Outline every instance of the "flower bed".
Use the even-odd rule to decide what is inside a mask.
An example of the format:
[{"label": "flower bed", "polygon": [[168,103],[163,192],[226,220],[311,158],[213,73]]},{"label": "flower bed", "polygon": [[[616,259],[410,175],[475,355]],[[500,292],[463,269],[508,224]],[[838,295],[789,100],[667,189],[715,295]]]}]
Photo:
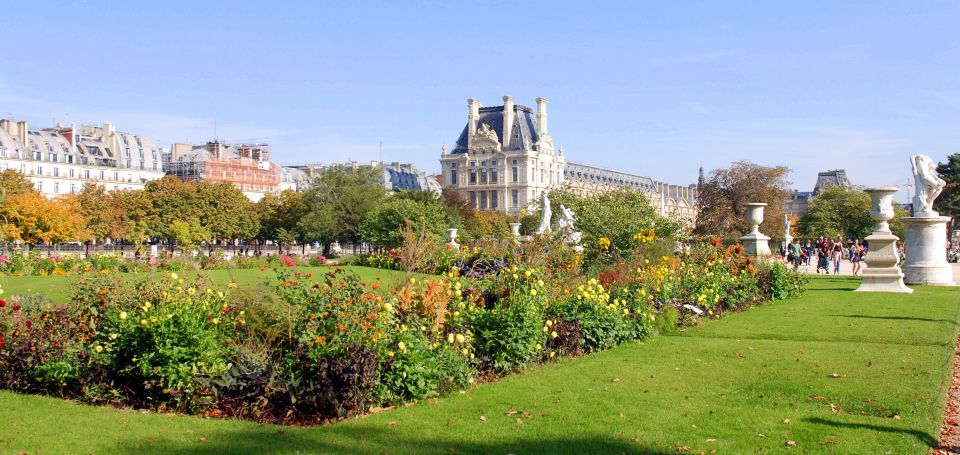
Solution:
[{"label": "flower bed", "polygon": [[314,266],[327,264],[327,259],[322,256],[314,256],[303,259],[283,254],[270,256],[236,256],[228,260],[221,257],[199,256],[192,258],[180,256],[153,260],[146,258],[136,260],[123,257],[119,254],[95,254],[85,257],[78,255],[47,256],[32,252],[24,254],[19,251],[9,255],[0,255],[0,274],[15,276],[55,276],[107,271],[112,272],[144,272],[157,270],[181,272],[186,270],[207,269],[252,269],[257,268],[266,269],[281,266],[309,265]]},{"label": "flower bed", "polygon": [[425,280],[412,279],[386,291],[379,282],[366,282],[338,267],[316,277],[279,266],[271,295],[244,293],[244,289],[217,289],[203,280],[187,283],[173,272],[164,280],[129,283],[106,273],[83,278],[69,306],[49,307],[39,300],[17,297],[0,305],[0,381],[11,390],[69,397],[88,402],[287,423],[314,423],[465,389],[475,380],[503,375],[536,364],[604,349],[676,328],[678,324],[695,324],[774,299],[793,297],[803,291],[804,280],[780,264],[756,263],[736,249],[705,241],[696,244],[689,256],[649,258],[609,266],[593,277],[584,277],[564,268],[542,268],[518,260],[477,276],[464,276],[459,269]]}]

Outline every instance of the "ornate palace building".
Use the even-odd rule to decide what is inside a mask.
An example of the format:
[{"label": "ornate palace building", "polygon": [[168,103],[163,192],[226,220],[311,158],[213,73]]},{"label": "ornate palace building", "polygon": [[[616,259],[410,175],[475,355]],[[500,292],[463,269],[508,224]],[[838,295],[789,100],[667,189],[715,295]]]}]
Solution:
[{"label": "ornate palace building", "polygon": [[472,99],[467,100],[468,112],[467,123],[453,149],[448,153],[444,145],[441,153],[442,185],[457,191],[479,210],[498,210],[516,216],[524,209],[534,208],[542,192],[564,185],[581,194],[594,194],[622,187],[634,188],[646,192],[651,203],[661,215],[679,217],[692,221],[696,215],[697,185],[683,186],[673,185],[620,171],[566,161],[562,146],[557,148],[548,132],[547,111],[547,100],[538,97],[536,101],[536,112],[527,107],[515,104],[513,97],[503,96],[503,106],[482,107],[479,101]]},{"label": "ornate palace building", "polygon": [[71,126],[58,125],[38,130],[29,129],[27,122],[2,119],[0,123],[0,171],[14,169],[27,176],[44,196],[53,197],[78,191],[86,182],[93,182],[108,190],[131,189],[142,189],[147,181],[163,177],[162,150],[147,137],[130,133],[118,132],[112,124]]}]

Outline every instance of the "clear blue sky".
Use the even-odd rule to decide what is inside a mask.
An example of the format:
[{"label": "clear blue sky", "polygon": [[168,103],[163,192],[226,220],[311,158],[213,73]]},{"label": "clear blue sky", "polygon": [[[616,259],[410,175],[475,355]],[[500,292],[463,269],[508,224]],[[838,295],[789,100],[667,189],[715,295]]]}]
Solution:
[{"label": "clear blue sky", "polygon": [[380,140],[385,161],[407,161],[436,172],[441,143],[454,143],[465,123],[468,97],[496,106],[507,93],[529,107],[539,95],[549,99],[550,131],[570,160],[615,168],[677,183],[693,183],[700,163],[708,170],[738,159],[791,166],[795,188],[810,190],[818,170],[845,168],[854,183],[873,185],[903,183],[909,176],[908,155],[922,152],[940,160],[960,149],[960,1],[763,2],[753,1],[659,2],[289,2],[46,2],[18,1],[4,5],[4,63],[0,75],[0,116],[15,116],[41,128],[54,122],[113,122],[122,130],[146,134],[164,145],[179,141],[203,142],[216,134],[226,140],[268,140],[278,161],[284,164],[377,159]]}]

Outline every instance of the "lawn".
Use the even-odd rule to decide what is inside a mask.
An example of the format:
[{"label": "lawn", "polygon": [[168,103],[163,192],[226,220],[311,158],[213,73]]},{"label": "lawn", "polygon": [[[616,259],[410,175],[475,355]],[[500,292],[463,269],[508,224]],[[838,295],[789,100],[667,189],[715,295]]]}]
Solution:
[{"label": "lawn", "polygon": [[[54,302],[63,302],[69,299],[73,285],[80,279],[75,275],[65,276],[18,276],[8,277],[0,276],[0,283],[8,296],[18,294],[42,294]],[[180,273],[186,280],[200,274],[206,274],[217,284],[223,286],[232,281],[243,287],[259,286],[276,276],[272,268],[262,271],[258,269],[227,269],[223,270],[193,271]],[[350,266],[345,268],[360,276],[364,280],[372,280],[379,276],[385,283],[388,289],[393,282],[403,279],[406,275],[402,272],[363,267]],[[306,273],[310,272],[318,274],[330,271],[330,267],[297,267],[296,270]],[[164,272],[151,272],[146,274],[142,273],[121,274],[120,276],[132,278],[147,276],[158,276]]]},{"label": "lawn", "polygon": [[0,451],[8,453],[174,453],[193,454],[252,453],[675,453],[688,446],[691,453],[926,453],[937,441],[960,311],[960,293],[950,288],[918,287],[912,296],[852,293],[859,281],[853,278],[814,278],[811,291],[799,300],[773,303],[672,335],[534,369],[452,396],[323,427],[292,428],[84,406],[49,398],[0,393]]}]

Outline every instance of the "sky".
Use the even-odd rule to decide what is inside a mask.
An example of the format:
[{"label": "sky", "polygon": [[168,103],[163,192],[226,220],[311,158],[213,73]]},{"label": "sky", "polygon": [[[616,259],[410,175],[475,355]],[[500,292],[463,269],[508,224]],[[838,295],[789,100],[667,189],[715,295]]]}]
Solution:
[{"label": "sky", "polygon": [[4,8],[5,63],[0,68],[0,116],[28,120],[33,128],[72,123],[113,122],[120,130],[148,136],[163,146],[176,142],[200,143],[215,137],[232,142],[269,142],[279,164],[380,160],[391,161],[411,162],[427,172],[438,172],[441,144],[454,144],[466,122],[467,98],[477,98],[486,106],[501,105],[503,95],[513,95],[518,104],[534,107],[537,96],[549,99],[549,130],[556,144],[562,144],[567,160],[626,171],[677,184],[695,183],[700,165],[708,172],[737,160],[790,166],[792,187],[811,191],[818,171],[844,168],[854,185],[905,185],[910,177],[909,155],[926,154],[939,161],[960,150],[960,1],[828,1],[793,2],[719,1],[652,2],[512,1],[215,2],[170,0],[161,2],[33,1],[9,2]]}]

